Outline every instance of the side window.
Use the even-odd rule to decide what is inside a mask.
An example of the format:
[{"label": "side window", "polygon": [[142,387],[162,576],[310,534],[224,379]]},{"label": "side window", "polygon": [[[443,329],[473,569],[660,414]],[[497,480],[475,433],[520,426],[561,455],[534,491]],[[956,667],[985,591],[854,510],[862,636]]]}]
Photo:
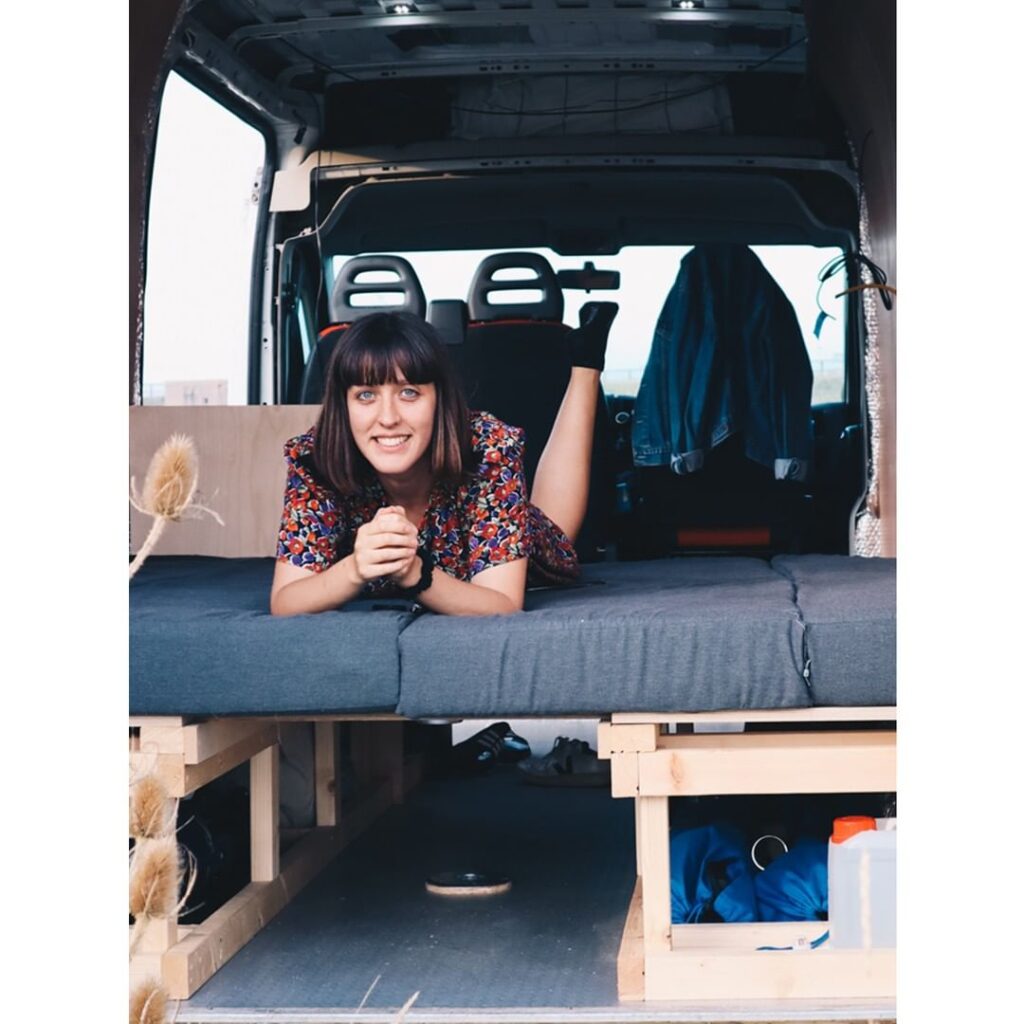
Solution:
[{"label": "side window", "polygon": [[143,404],[191,405],[246,404],[248,397],[249,328],[252,263],[258,211],[258,187],[266,154],[263,135],[175,73],[168,77],[162,100],[154,161],[149,213],[142,369]]}]

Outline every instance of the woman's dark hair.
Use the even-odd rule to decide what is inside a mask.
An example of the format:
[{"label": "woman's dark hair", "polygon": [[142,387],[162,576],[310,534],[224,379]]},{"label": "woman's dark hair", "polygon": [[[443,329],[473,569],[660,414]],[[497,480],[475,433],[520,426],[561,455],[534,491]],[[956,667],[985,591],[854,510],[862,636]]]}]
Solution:
[{"label": "woman's dark hair", "polygon": [[409,384],[435,384],[436,406],[430,455],[433,480],[457,487],[473,468],[472,438],[467,405],[441,338],[433,327],[412,313],[387,312],[371,314],[359,319],[340,334],[325,371],[323,406],[317,424],[313,460],[318,476],[340,494],[353,493],[373,479],[373,470],[354,442],[347,409],[347,394],[351,386],[373,386],[397,382],[401,374]]}]

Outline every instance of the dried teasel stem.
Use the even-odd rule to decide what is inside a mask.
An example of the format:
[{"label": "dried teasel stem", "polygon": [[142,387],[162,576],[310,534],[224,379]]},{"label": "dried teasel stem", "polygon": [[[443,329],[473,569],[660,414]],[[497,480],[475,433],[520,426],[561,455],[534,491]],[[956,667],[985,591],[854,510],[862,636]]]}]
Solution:
[{"label": "dried teasel stem", "polygon": [[198,464],[194,444],[190,436],[175,434],[162,444],[150,461],[141,495],[136,492],[134,478],[131,482],[130,502],[134,508],[154,518],[150,532],[129,567],[129,580],[136,574],[157,543],[168,521],[178,521],[187,514],[208,513],[223,526],[223,521],[217,513],[194,501],[198,482]]},{"label": "dried teasel stem", "polygon": [[183,868],[178,845],[175,836],[169,836],[138,843],[132,856],[129,877],[129,913],[134,917],[168,917],[177,903]]},{"label": "dried teasel stem", "polygon": [[129,1009],[129,1024],[166,1024],[167,1019],[168,999],[167,993],[160,983],[152,979],[147,979],[135,987],[130,996]]},{"label": "dried teasel stem", "polygon": [[141,777],[130,787],[129,812],[129,836],[135,840],[152,839],[174,833],[177,810],[177,801],[169,797],[165,785],[156,775],[150,774]]},{"label": "dried teasel stem", "polygon": [[[178,845],[174,835],[157,838],[138,841],[132,855],[129,873],[129,912],[135,919],[129,942],[129,954],[135,951],[150,919],[176,917],[190,896],[196,880],[195,856]],[[188,867],[186,872],[183,856],[187,858]]]}]

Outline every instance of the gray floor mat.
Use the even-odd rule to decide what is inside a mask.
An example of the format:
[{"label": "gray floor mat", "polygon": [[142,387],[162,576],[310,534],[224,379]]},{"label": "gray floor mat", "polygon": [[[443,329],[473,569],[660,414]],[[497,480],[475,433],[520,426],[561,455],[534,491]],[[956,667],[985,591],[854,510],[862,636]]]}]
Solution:
[{"label": "gray floor mat", "polygon": [[[181,1008],[180,1021],[192,1010],[242,1008],[356,1008],[379,975],[364,1009],[398,1008],[418,989],[417,1008],[579,1007],[616,1005],[616,955],[635,877],[632,800],[612,800],[607,791],[541,789],[521,784],[513,770],[483,778],[428,783],[376,823]],[[426,875],[437,870],[482,869],[506,871],[514,884],[507,894],[478,901],[430,895],[423,889]]]}]

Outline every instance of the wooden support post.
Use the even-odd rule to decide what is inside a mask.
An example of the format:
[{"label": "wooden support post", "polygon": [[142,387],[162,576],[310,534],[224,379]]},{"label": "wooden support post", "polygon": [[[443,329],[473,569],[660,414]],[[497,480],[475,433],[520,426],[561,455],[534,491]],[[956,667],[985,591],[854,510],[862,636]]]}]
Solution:
[{"label": "wooden support post", "polygon": [[279,745],[275,743],[252,757],[250,761],[250,784],[251,878],[253,882],[269,882],[278,877],[280,867],[279,804]]},{"label": "wooden support post", "polygon": [[611,793],[614,798],[639,796],[639,776],[638,753],[624,752],[611,755]]},{"label": "wooden support post", "polygon": [[617,960],[617,983],[619,999],[623,1001],[634,1001],[643,1000],[645,995],[642,898],[642,882],[638,877],[628,909]]},{"label": "wooden support post", "polygon": [[315,760],[316,821],[318,826],[335,826],[341,822],[341,778],[340,728],[338,722],[328,721],[317,721],[314,726]]},{"label": "wooden support post", "polygon": [[642,857],[642,828],[640,798],[638,795],[634,801],[635,829],[636,861],[636,869],[638,878],[642,877],[643,870]]},{"label": "wooden support post", "polygon": [[645,952],[649,954],[670,950],[671,913],[669,863],[669,829],[668,798],[663,796],[640,796],[638,800],[643,891],[643,927]]},{"label": "wooden support post", "polygon": [[155,918],[148,920],[143,928],[136,948],[138,953],[164,953],[179,941],[177,915],[173,918]]}]

